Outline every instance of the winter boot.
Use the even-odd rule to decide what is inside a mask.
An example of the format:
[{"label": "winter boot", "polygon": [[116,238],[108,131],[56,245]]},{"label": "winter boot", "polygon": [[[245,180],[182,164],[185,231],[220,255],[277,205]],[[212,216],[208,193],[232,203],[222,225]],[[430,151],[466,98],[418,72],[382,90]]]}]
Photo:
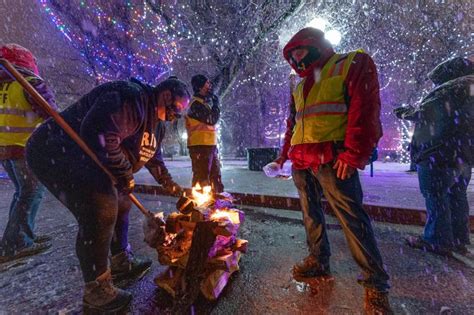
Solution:
[{"label": "winter boot", "polygon": [[38,235],[34,238],[34,242],[37,243],[43,243],[50,242],[52,241],[52,237],[50,235],[42,234],[43,235]]},{"label": "winter boot", "polygon": [[457,253],[461,255],[466,255],[470,253],[470,252],[466,246],[467,245],[461,244],[459,244],[454,246],[453,252]]},{"label": "winter boot", "polygon": [[330,270],[329,264],[321,264],[315,256],[311,254],[305,258],[299,263],[294,265],[293,270],[293,275],[296,277],[323,277],[331,275]]},{"label": "winter boot", "polygon": [[387,292],[382,292],[375,289],[369,288],[365,288],[365,292],[364,309],[366,315],[390,315],[394,314],[390,306],[389,300]]},{"label": "winter boot", "polygon": [[149,270],[152,263],[151,259],[134,255],[128,248],[126,250],[111,257],[111,268],[112,276],[114,280],[119,281],[126,279],[140,278],[142,276]]},{"label": "winter boot", "polygon": [[5,247],[0,247],[0,264],[4,263],[18,259],[34,255],[39,254],[49,249],[53,245],[49,242],[44,242],[42,243],[34,243],[28,247],[24,247],[20,249],[13,250],[4,248]]},{"label": "winter boot", "polygon": [[415,237],[411,236],[405,238],[405,241],[408,246],[430,252],[440,256],[451,257],[452,255],[452,250],[448,248],[439,246],[436,246],[424,240],[422,236]]},{"label": "winter boot", "polygon": [[84,293],[83,300],[84,312],[92,313],[109,314],[124,310],[129,305],[132,298],[131,294],[123,290],[116,288],[113,284],[110,270],[108,270],[93,281],[86,283]]}]

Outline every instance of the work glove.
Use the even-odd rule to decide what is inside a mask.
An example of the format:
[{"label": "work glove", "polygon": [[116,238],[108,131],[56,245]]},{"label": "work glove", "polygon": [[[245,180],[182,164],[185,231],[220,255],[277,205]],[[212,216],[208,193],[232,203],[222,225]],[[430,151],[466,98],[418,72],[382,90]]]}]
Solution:
[{"label": "work glove", "polygon": [[127,195],[133,192],[134,187],[135,183],[134,179],[132,175],[128,175],[117,178],[117,182],[116,187],[119,194],[123,195]]}]

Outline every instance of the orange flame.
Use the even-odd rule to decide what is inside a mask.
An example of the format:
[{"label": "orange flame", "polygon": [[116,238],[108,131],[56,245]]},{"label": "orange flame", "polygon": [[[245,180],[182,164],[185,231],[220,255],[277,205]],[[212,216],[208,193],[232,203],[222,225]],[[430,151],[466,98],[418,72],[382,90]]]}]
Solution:
[{"label": "orange flame", "polygon": [[201,206],[208,202],[212,200],[212,197],[211,186],[204,186],[202,189],[199,183],[192,188],[192,196],[197,205],[197,206]]},{"label": "orange flame", "polygon": [[225,218],[232,222],[234,224],[240,224],[240,220],[239,213],[235,211],[229,210],[217,210],[211,215],[210,219],[213,220],[217,220],[217,221],[222,218]]}]

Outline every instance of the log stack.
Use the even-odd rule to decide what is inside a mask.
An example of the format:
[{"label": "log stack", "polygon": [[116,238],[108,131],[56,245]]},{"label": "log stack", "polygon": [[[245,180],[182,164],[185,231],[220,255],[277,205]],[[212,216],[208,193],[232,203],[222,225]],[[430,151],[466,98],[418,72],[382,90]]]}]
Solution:
[{"label": "log stack", "polygon": [[167,270],[155,279],[155,283],[177,299],[184,305],[191,304],[200,292],[206,298],[210,300],[216,300],[228,282],[231,275],[239,269],[239,261],[242,253],[246,252],[248,242],[237,237],[240,225],[244,222],[244,213],[232,206],[232,197],[225,193],[215,196],[211,196],[210,191],[207,192],[208,198],[204,198],[193,191],[193,196],[189,197],[184,196],[179,199],[177,205],[178,212],[173,212],[164,219],[158,238],[155,234],[155,242],[152,246],[156,248],[160,264],[168,266]]}]

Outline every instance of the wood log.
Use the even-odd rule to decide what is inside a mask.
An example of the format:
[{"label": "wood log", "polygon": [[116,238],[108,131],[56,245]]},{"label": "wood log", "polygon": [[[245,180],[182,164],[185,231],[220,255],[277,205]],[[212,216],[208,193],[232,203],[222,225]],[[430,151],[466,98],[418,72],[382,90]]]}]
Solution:
[{"label": "wood log", "polygon": [[241,256],[240,252],[236,251],[233,255],[233,262],[229,266],[229,270],[219,270],[209,271],[206,278],[202,281],[201,286],[201,291],[204,297],[205,297],[209,300],[214,300],[218,298],[227,284],[232,274],[239,269],[238,263]]},{"label": "wood log", "polygon": [[196,205],[193,199],[189,197],[183,196],[181,196],[178,200],[176,204],[176,207],[181,213],[186,214],[190,214],[193,210]]},{"label": "wood log", "polygon": [[177,292],[179,292],[182,284],[182,280],[184,272],[184,269],[173,267],[169,267],[166,271],[157,277],[154,281],[159,287],[163,289],[168,293],[175,299]]},{"label": "wood log", "polygon": [[193,235],[192,243],[187,264],[184,273],[183,285],[180,289],[180,291],[176,296],[175,303],[172,309],[172,314],[182,314],[187,312],[199,294],[201,282],[205,278],[206,264],[208,258],[208,254],[210,249],[214,243],[216,236],[213,232],[213,229],[217,226],[217,222],[207,221],[197,222]]},{"label": "wood log", "polygon": [[171,233],[175,234],[179,232],[182,228],[179,223],[179,217],[180,219],[183,215],[179,213],[175,212],[172,212],[166,219],[166,225],[165,230],[167,233]]},{"label": "wood log", "polygon": [[237,239],[235,243],[232,247],[233,252],[234,251],[237,250],[243,253],[245,253],[247,252],[248,242],[247,240]]},{"label": "wood log", "polygon": [[207,261],[207,268],[211,270],[224,270],[229,272],[233,269],[237,268],[238,270],[238,262],[240,259],[241,254],[239,251],[231,252],[230,252],[218,257],[215,257]]}]

